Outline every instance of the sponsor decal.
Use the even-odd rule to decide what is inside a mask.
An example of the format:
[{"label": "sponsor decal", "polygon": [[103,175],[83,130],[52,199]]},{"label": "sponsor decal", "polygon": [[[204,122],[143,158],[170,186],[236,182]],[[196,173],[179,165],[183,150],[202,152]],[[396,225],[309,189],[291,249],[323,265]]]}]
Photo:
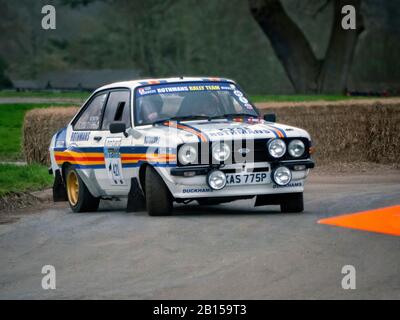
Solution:
[{"label": "sponsor decal", "polygon": [[280,186],[275,184],[273,185],[273,189],[282,188],[298,187],[304,186],[303,185],[303,183],[301,182],[296,182],[292,183],[288,183],[290,184],[284,186]]},{"label": "sponsor decal", "polygon": [[230,86],[225,85],[221,85],[221,90],[231,91],[235,89]]},{"label": "sponsor decal", "polygon": [[157,92],[156,90],[152,90],[151,87],[143,87],[145,88],[140,88],[138,89],[138,93],[141,95],[146,95],[158,93]]},{"label": "sponsor decal", "polygon": [[[214,84],[210,85],[187,85],[168,87],[166,86],[157,88],[155,91],[158,93],[170,93],[183,92],[204,91],[210,91],[221,90],[221,86],[219,85]],[[144,93],[138,92],[142,94]],[[154,90],[149,90],[152,91]]]},{"label": "sponsor decal", "polygon": [[243,97],[243,93],[242,92],[238,90],[234,90],[234,94],[239,97]]},{"label": "sponsor decal", "polygon": [[244,105],[246,109],[251,110],[253,110],[253,108],[251,104],[249,103],[245,103]]},{"label": "sponsor decal", "polygon": [[122,172],[122,168],[121,157],[120,152],[121,138],[110,137],[106,139],[104,150],[105,165],[110,181],[112,185],[123,185],[124,183]]},{"label": "sponsor decal", "polygon": [[71,141],[76,141],[74,142],[81,141],[88,141],[90,136],[90,132],[73,132],[71,135]]},{"label": "sponsor decal", "polygon": [[154,144],[159,143],[160,139],[160,137],[158,136],[145,136],[144,139],[144,143],[147,144]]},{"label": "sponsor decal", "polygon": [[266,129],[252,129],[248,127],[240,127],[236,128],[223,128],[219,129],[216,131],[208,133],[211,136],[230,136],[247,134],[260,135],[271,133],[271,131]]},{"label": "sponsor decal", "polygon": [[208,188],[190,188],[188,189],[183,189],[183,193],[198,193],[209,192],[212,190]]},{"label": "sponsor decal", "polygon": [[239,96],[239,99],[243,104],[247,104],[248,102],[248,101],[245,97],[241,96],[240,98]]},{"label": "sponsor decal", "polygon": [[174,87],[161,87],[156,89],[156,93],[169,93],[184,92],[188,92],[189,90],[188,86],[176,86]]},{"label": "sponsor decal", "polygon": [[[177,93],[182,92],[187,92],[210,91],[217,91],[221,90],[226,91],[232,91],[236,89],[235,85],[230,85],[222,83],[202,82],[191,82],[193,83],[171,84],[159,84],[151,86],[138,88],[137,91],[138,95],[141,96],[151,94]],[[242,97],[243,93],[237,89],[238,93],[238,97]]]},{"label": "sponsor decal", "polygon": [[182,83],[160,83],[145,87],[139,87],[136,92],[136,94],[139,98],[144,97],[148,95],[161,94],[177,94],[187,92],[197,92],[218,91],[222,91],[229,92],[234,99],[240,104],[243,109],[253,110],[253,106],[249,102],[242,91],[237,89],[235,85],[227,83],[221,82],[204,82],[196,81],[198,82]]}]

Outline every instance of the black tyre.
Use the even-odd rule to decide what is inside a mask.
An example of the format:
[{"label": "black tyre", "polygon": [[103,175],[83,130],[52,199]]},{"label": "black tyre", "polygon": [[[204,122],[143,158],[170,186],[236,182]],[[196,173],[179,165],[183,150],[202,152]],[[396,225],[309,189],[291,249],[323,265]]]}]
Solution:
[{"label": "black tyre", "polygon": [[91,194],[82,180],[79,176],[77,172],[74,168],[70,166],[67,169],[65,173],[65,179],[68,201],[73,212],[92,212],[97,211],[99,205],[100,199],[92,196]]},{"label": "black tyre", "polygon": [[304,207],[303,194],[302,192],[300,193],[294,193],[285,195],[285,196],[280,205],[281,209],[281,212],[291,213],[295,213],[304,212]]},{"label": "black tyre", "polygon": [[152,166],[148,166],[146,169],[145,182],[145,188],[146,206],[149,216],[163,216],[170,215],[172,210],[172,197],[167,187],[162,179]]}]

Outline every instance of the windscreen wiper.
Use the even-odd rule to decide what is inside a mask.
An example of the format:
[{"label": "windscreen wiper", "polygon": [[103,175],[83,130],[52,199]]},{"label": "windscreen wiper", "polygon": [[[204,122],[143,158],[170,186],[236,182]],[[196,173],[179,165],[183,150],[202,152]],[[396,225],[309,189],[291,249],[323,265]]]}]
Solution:
[{"label": "windscreen wiper", "polygon": [[167,118],[157,120],[153,122],[153,124],[164,123],[162,122],[169,121],[180,121],[189,120],[204,119],[209,120],[210,118],[209,116],[197,115],[189,115],[185,116],[175,116]]},{"label": "windscreen wiper", "polygon": [[256,115],[245,113],[229,113],[221,115],[210,117],[208,118],[212,119],[221,118],[226,118],[238,116],[246,116],[256,118],[258,118],[258,116]]}]

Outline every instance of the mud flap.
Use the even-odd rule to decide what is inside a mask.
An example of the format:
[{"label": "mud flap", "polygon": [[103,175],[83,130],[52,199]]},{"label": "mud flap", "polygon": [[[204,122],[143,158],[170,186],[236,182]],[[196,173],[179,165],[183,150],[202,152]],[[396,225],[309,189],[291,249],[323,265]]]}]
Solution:
[{"label": "mud flap", "polygon": [[60,202],[67,201],[68,199],[66,189],[62,178],[60,172],[60,170],[56,170],[55,173],[55,177],[53,185],[53,201],[56,202]]},{"label": "mud flap", "polygon": [[137,178],[132,178],[131,181],[131,187],[128,195],[127,212],[135,212],[142,211],[146,209],[145,200],[145,198],[141,189],[138,182]]}]

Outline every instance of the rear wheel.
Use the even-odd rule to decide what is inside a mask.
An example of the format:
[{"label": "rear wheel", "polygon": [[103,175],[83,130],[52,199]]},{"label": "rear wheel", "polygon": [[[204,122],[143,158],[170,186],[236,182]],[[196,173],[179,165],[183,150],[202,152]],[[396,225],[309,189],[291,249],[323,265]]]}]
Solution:
[{"label": "rear wheel", "polygon": [[155,169],[150,166],[146,167],[145,182],[145,188],[146,206],[149,216],[163,216],[170,215],[172,210],[172,197],[167,187],[164,182]]},{"label": "rear wheel", "polygon": [[92,212],[97,210],[99,205],[100,199],[92,196],[91,194],[82,180],[79,176],[76,170],[72,167],[68,167],[66,171],[66,186],[68,199],[71,209],[75,212]]},{"label": "rear wheel", "polygon": [[281,212],[292,213],[297,213],[302,212],[304,211],[304,207],[303,194],[302,192],[298,193],[286,194],[280,205],[281,209]]}]

